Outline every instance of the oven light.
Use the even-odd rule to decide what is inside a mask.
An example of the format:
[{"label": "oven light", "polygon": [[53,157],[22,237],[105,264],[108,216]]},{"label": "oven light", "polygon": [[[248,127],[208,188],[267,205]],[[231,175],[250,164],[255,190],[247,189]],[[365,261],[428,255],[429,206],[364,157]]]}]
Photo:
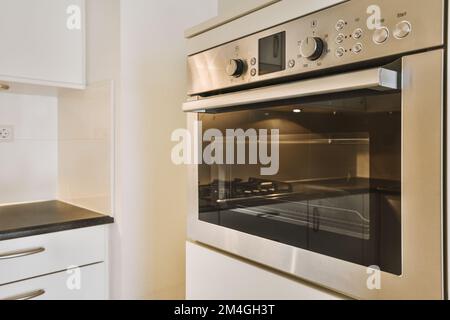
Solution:
[{"label": "oven light", "polygon": [[304,110],[300,109],[294,109],[293,112],[296,113],[300,113]]}]

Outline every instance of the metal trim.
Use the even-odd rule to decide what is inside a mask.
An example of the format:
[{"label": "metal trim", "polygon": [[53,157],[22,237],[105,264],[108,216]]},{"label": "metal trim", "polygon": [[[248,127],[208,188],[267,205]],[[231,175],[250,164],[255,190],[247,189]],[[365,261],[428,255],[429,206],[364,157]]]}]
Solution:
[{"label": "metal trim", "polygon": [[21,294],[3,299],[1,300],[8,301],[13,301],[30,300],[34,299],[43,295],[47,292],[46,291],[42,289],[40,289],[27,293]]},{"label": "metal trim", "polygon": [[44,252],[46,249],[43,247],[38,247],[40,248],[36,248],[21,250],[14,251],[12,252],[0,253],[0,260],[5,260],[23,257],[33,255]]},{"label": "metal trim", "polygon": [[397,72],[383,68],[374,68],[366,70],[347,73],[331,76],[312,79],[285,84],[221,95],[209,98],[201,99],[184,103],[183,108],[183,112],[191,112],[225,108],[272,101],[305,97],[326,94],[366,89],[381,91],[398,90],[399,76]]}]

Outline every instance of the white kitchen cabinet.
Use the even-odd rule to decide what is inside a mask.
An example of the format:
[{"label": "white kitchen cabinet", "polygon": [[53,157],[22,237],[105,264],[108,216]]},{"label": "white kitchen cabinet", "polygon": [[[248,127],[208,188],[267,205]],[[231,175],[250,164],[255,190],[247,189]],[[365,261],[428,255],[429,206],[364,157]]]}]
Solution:
[{"label": "white kitchen cabinet", "polygon": [[187,242],[186,249],[186,299],[191,300],[342,300],[347,299],[338,294],[293,278],[238,258],[191,242]]},{"label": "white kitchen cabinet", "polygon": [[[0,241],[0,299],[24,295],[40,290],[46,291],[46,295],[38,296],[42,299],[108,299],[108,226],[97,226],[16,239]],[[75,268],[80,268],[84,287],[79,290],[67,290],[66,283],[70,275],[67,271]],[[92,265],[99,265],[93,269],[85,268]]]},{"label": "white kitchen cabinet", "polygon": [[77,270],[71,270],[52,274],[23,281],[4,286],[0,286],[0,300],[104,300],[107,296],[107,284],[105,274],[105,263],[100,263],[80,268]]},{"label": "white kitchen cabinet", "polygon": [[[0,285],[33,277],[49,273],[61,271],[73,266],[81,266],[105,261],[106,257],[106,227],[101,226],[99,227],[85,228],[36,236],[14,239],[0,242]],[[1,258],[8,255],[8,253],[20,253],[12,258]],[[28,252],[37,252],[32,254],[25,254]]]},{"label": "white kitchen cabinet", "polygon": [[2,33],[0,44],[0,81],[4,82],[74,88],[85,88],[85,70],[86,66],[85,59],[85,0],[0,0],[0,29]]}]

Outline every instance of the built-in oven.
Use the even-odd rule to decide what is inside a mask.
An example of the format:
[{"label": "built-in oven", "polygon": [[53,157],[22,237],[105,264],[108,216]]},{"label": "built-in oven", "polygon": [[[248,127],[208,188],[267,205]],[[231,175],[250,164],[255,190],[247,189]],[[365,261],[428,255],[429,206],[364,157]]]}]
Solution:
[{"label": "built-in oven", "polygon": [[190,166],[190,207],[188,229],[189,238],[356,298],[367,299],[423,298],[440,299],[445,297],[444,224],[443,196],[444,184],[444,43],[444,0],[353,0],[189,57],[189,100],[184,104],[194,142],[195,163]]}]

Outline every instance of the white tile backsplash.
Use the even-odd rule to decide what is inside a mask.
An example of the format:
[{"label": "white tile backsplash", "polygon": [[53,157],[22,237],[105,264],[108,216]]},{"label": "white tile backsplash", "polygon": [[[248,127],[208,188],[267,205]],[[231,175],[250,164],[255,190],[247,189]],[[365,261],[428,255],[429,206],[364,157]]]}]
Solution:
[{"label": "white tile backsplash", "polygon": [[57,97],[52,97],[27,95],[9,94],[0,94],[0,124],[14,125],[15,135],[15,139],[46,140],[57,140]]},{"label": "white tile backsplash", "polygon": [[105,141],[110,139],[111,121],[111,110],[112,96],[111,82],[107,81],[91,85],[85,90],[65,90],[60,93],[59,100],[60,111],[58,119],[59,135],[59,139],[64,141],[69,140],[101,140]]},{"label": "white tile backsplash", "polygon": [[79,206],[102,213],[112,215],[111,197],[113,184],[113,113],[114,109],[113,92],[113,84],[110,80],[90,85],[87,89],[82,91],[70,90],[63,90],[59,96],[58,121],[59,148],[58,157],[58,199]]},{"label": "white tile backsplash", "polygon": [[59,145],[59,154],[58,191],[59,199],[69,203],[102,213],[111,214],[111,200],[110,196],[111,188],[111,177],[109,164],[111,160],[109,142],[98,140],[60,140]]},{"label": "white tile backsplash", "polygon": [[90,86],[85,90],[62,90],[57,97],[4,93],[0,94],[0,125],[14,126],[14,141],[0,143],[0,205],[58,199],[105,214],[112,214],[111,198],[113,182],[113,89],[112,82],[107,81]]},{"label": "white tile backsplash", "polygon": [[57,194],[57,155],[58,151],[57,134],[57,97],[37,96],[0,93],[0,124],[14,126],[14,142],[0,143],[0,204],[46,200],[55,199]]}]

